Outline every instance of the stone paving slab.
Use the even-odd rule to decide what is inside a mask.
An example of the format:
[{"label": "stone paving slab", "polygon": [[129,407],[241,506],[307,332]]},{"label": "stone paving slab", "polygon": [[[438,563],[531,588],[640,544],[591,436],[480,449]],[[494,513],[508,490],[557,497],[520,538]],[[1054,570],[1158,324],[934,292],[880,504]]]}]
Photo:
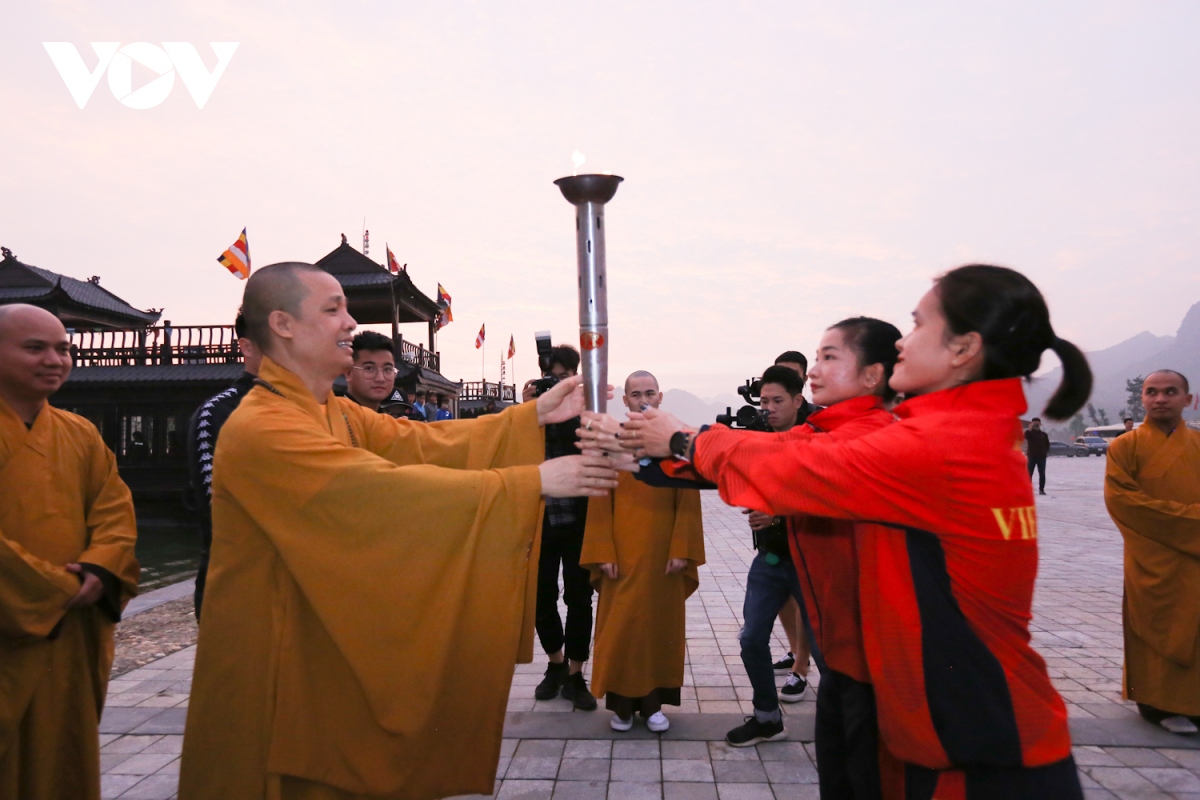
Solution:
[{"label": "stone paving slab", "polygon": [[[503,731],[506,738],[527,739],[606,739],[613,740],[712,741],[723,740],[725,733],[745,722],[745,715],[716,713],[672,713],[668,707],[666,711],[671,724],[669,730],[661,734],[653,733],[638,721],[629,732],[616,732],[609,726],[610,714],[602,711],[576,714],[525,712],[508,713]],[[806,710],[788,710],[785,722],[791,740],[803,742],[813,742],[815,722],[815,703],[808,703]]]}]

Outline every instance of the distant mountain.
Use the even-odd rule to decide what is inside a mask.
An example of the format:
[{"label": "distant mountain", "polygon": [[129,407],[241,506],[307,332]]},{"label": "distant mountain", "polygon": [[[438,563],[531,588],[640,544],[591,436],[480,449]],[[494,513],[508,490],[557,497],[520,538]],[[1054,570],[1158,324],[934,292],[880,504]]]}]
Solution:
[{"label": "distant mountain", "polygon": [[697,426],[714,422],[716,415],[725,413],[728,406],[735,412],[745,403],[741,397],[732,393],[707,400],[702,399],[688,391],[677,389],[669,389],[664,394],[661,408],[671,413],[687,424]]},{"label": "distant mountain", "polygon": [[[1196,303],[1189,309],[1175,336],[1156,336],[1144,331],[1112,347],[1086,354],[1094,374],[1094,386],[1091,401],[1097,409],[1104,409],[1113,423],[1119,422],[1120,410],[1125,407],[1127,398],[1125,383],[1127,379],[1145,375],[1159,368],[1171,368],[1187,376],[1194,389],[1200,385],[1200,303]],[[1026,389],[1031,414],[1039,414],[1058,385],[1062,375],[1061,368],[1057,368],[1033,381]],[[1200,415],[1191,410],[1185,415],[1190,419]]]}]

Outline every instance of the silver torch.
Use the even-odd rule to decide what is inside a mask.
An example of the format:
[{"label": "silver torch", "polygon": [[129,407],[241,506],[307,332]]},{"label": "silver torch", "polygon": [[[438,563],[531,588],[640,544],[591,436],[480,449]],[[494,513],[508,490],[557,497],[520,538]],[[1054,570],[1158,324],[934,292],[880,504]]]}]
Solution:
[{"label": "silver torch", "polygon": [[560,178],[554,181],[566,199],[576,207],[580,345],[587,410],[606,413],[608,377],[608,326],[604,218],[604,205],[614,196],[622,177],[602,174],[586,174]]}]

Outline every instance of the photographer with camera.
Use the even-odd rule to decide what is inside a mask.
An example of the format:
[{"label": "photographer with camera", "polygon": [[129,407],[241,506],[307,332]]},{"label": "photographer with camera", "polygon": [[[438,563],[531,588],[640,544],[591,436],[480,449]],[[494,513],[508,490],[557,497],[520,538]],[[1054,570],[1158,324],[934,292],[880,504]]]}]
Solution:
[{"label": "photographer with camera", "polygon": [[[592,589],[589,571],[580,566],[588,503],[587,497],[546,498],[538,572],[535,625],[540,642],[549,659],[544,678],[535,689],[535,699],[547,700],[559,695],[571,701],[578,710],[593,711],[598,702],[589,690],[583,675],[583,664],[588,659],[593,622]],[[523,402],[528,402],[546,392],[563,379],[576,376],[580,361],[580,352],[568,345],[549,346],[549,333],[537,335],[539,362],[544,377],[526,382],[522,396]],[[576,431],[581,423],[577,417],[562,423],[545,426],[546,459],[578,454]],[[565,625],[558,612],[559,564],[562,568],[563,595],[567,608]]]},{"label": "photographer with camera", "polygon": [[[790,648],[786,656],[773,664],[775,673],[789,673],[789,677],[780,691],[780,699],[786,702],[796,702],[806,697],[810,650],[802,609],[795,598],[789,598],[779,614]],[[778,426],[770,420],[771,413],[788,415],[783,406],[794,400],[782,393],[772,397],[760,396],[761,414],[766,415],[766,430],[776,431]],[[799,351],[786,351],[775,359],[775,365],[793,369],[804,381],[807,376],[808,359]],[[802,404],[796,412],[797,424],[801,424],[817,409],[801,396],[796,399]],[[771,519],[766,515],[760,515],[759,519]],[[755,512],[746,511],[753,519]]]},{"label": "photographer with camera", "polygon": [[[770,649],[770,639],[775,620],[790,602],[795,610],[791,612],[794,621],[799,608],[796,603],[802,594],[789,548],[786,520],[748,510],[756,554],[749,569],[743,609],[744,624],[740,638],[742,662],[753,688],[753,702],[756,717],[760,723],[776,725],[778,729],[771,738],[783,738],[784,734],[779,704],[781,697],[788,702],[799,701],[807,692],[808,644],[802,628],[797,630],[793,647],[796,664],[783,667],[794,669],[780,693],[776,687]],[[802,395],[806,379],[793,367],[776,364],[763,373],[759,395],[762,416],[771,430],[777,433],[785,432],[804,422],[812,408]],[[757,737],[746,741],[735,735],[727,741],[735,746],[747,746],[763,740]]]}]

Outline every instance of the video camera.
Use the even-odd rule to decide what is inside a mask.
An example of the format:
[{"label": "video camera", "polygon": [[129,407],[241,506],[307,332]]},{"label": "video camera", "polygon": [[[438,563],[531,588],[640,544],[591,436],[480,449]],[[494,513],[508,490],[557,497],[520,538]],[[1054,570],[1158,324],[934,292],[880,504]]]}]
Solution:
[{"label": "video camera", "polygon": [[543,376],[534,383],[535,388],[534,396],[539,397],[559,383],[559,379],[550,374],[553,347],[551,343],[551,331],[539,331],[534,334],[539,369]]},{"label": "video camera", "polygon": [[715,423],[734,428],[766,432],[773,431],[768,423],[767,412],[758,407],[760,400],[762,384],[761,379],[755,378],[746,380],[744,385],[738,387],[737,392],[748,404],[741,407],[735,415],[728,406],[726,413],[717,415]]}]

